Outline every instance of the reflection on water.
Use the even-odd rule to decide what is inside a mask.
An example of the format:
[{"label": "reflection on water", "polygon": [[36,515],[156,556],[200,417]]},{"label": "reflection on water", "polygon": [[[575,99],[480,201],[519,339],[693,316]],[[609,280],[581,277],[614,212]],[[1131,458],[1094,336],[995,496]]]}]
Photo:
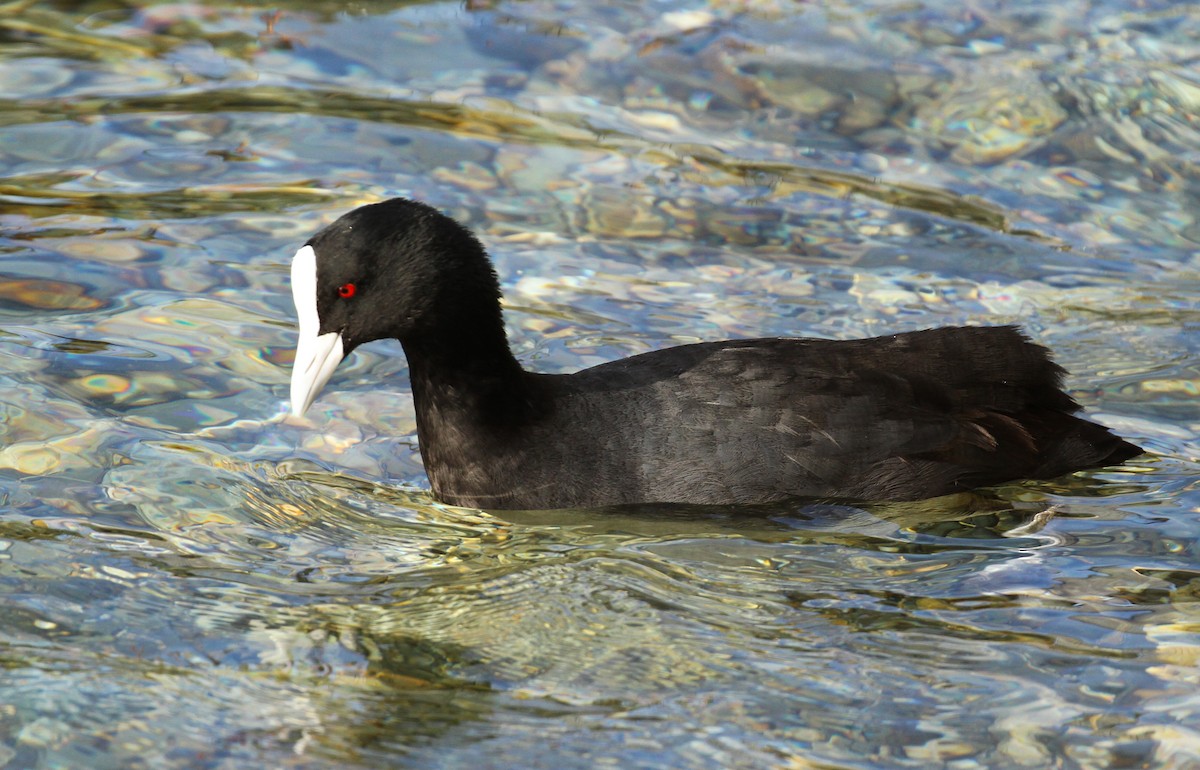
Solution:
[{"label": "reflection on water", "polygon": [[[522,2],[227,5],[117,2],[54,4],[16,0],[0,5],[0,478],[0,767],[1063,767],[1191,767],[1200,751],[1197,537],[1200,378],[1196,204],[1198,13],[1186,3],[1029,5],[713,3],[672,8]],[[636,508],[492,514],[437,505],[425,491],[404,360],[396,343],[359,349],[303,424],[281,421],[294,334],[286,265],[296,246],[347,208],[400,193],[421,197],[472,225],[492,250],[505,289],[511,337],[521,358],[542,371],[565,371],[678,342],[758,335],[854,336],[943,324],[1020,322],[1070,369],[1072,393],[1097,417],[1153,451],[1122,468],[907,505],[794,504],[753,509]]]}]

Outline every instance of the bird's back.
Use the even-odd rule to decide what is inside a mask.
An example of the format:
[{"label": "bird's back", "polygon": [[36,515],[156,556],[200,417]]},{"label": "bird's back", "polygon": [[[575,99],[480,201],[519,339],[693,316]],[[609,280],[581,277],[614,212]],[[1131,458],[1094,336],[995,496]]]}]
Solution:
[{"label": "bird's back", "polygon": [[[1061,388],[1062,369],[1014,327],[950,327],[862,340],[762,339],[688,345],[639,355],[565,376],[556,383],[559,422],[594,429],[597,436],[574,446],[584,448],[565,465],[560,476],[564,489],[602,489],[611,496],[619,477],[621,495],[631,501],[730,503],[762,502],[796,496],[889,500],[919,499],[1019,478],[1049,478],[1079,469],[1117,463],[1142,451],[1102,427],[1072,415],[1079,407]],[[578,484],[572,484],[572,466],[577,467]]]}]

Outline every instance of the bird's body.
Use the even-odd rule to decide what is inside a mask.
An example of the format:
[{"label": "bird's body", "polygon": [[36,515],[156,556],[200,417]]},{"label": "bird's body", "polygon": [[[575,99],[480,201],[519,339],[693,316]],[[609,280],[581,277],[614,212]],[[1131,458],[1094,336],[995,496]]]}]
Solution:
[{"label": "bird's body", "polygon": [[497,281],[481,245],[462,227],[422,204],[396,199],[352,211],[308,242],[293,264],[293,285],[303,333],[293,381],[293,408],[303,412],[345,353],[360,343],[389,336],[400,339],[409,361],[421,452],[434,495],[447,503],[493,509],[587,507],[644,502],[715,504],[761,503],[794,497],[881,500],[919,499],[1021,478],[1052,478],[1072,471],[1122,462],[1142,451],[1096,424],[1073,415],[1079,406],[1061,390],[1062,369],[1014,327],[949,327],[850,341],[779,338],[700,343],[649,352],[566,375],[525,372],[509,351],[500,314]]}]

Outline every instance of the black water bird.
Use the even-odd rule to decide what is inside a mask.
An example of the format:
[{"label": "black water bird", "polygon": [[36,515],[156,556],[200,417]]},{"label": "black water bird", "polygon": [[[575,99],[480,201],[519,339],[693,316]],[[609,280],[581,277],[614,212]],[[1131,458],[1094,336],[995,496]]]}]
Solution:
[{"label": "black water bird", "polygon": [[921,499],[1018,479],[1055,477],[1082,469],[1119,464],[1143,451],[1099,425],[1073,415],[1081,407],[1060,388],[1064,371],[1015,327],[946,327],[850,341],[796,338],[753,339],[692,344],[632,356],[570,374],[526,372],[510,352],[501,316],[499,282],[484,249],[469,230],[425,204],[398,198],[352,210],[312,237],[294,256],[291,281],[301,332],[291,384],[292,410],[299,415],[309,407],[345,355],[363,343],[391,337],[400,340],[408,360],[421,453],[434,495],[446,503],[492,509],[560,508],[655,502],[706,504],[762,503],[796,497],[876,501]]}]

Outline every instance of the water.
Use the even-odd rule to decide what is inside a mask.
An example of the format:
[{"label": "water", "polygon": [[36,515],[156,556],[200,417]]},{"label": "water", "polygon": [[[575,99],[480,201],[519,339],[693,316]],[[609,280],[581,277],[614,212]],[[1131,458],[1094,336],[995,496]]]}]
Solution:
[{"label": "water", "polygon": [[[1199,572],[1200,234],[1195,217],[1200,148],[1200,11],[1189,3],[830,3],[592,4],[573,2],[136,4],[9,2],[0,7],[0,695],[0,768],[692,767],[697,768],[1188,768],[1200,763]],[[488,513],[439,506],[427,494],[399,345],[374,343],[345,362],[302,426],[282,423],[294,332],[286,266],[306,237],[351,207],[400,193],[421,198],[466,221],[489,245],[504,285],[511,340],[526,363],[559,372],[678,342],[758,335],[858,336],[951,323],[1020,323],[1073,373],[1068,386],[1092,414],[1152,451],[1125,467],[906,506],[784,506],[759,510]]]}]

